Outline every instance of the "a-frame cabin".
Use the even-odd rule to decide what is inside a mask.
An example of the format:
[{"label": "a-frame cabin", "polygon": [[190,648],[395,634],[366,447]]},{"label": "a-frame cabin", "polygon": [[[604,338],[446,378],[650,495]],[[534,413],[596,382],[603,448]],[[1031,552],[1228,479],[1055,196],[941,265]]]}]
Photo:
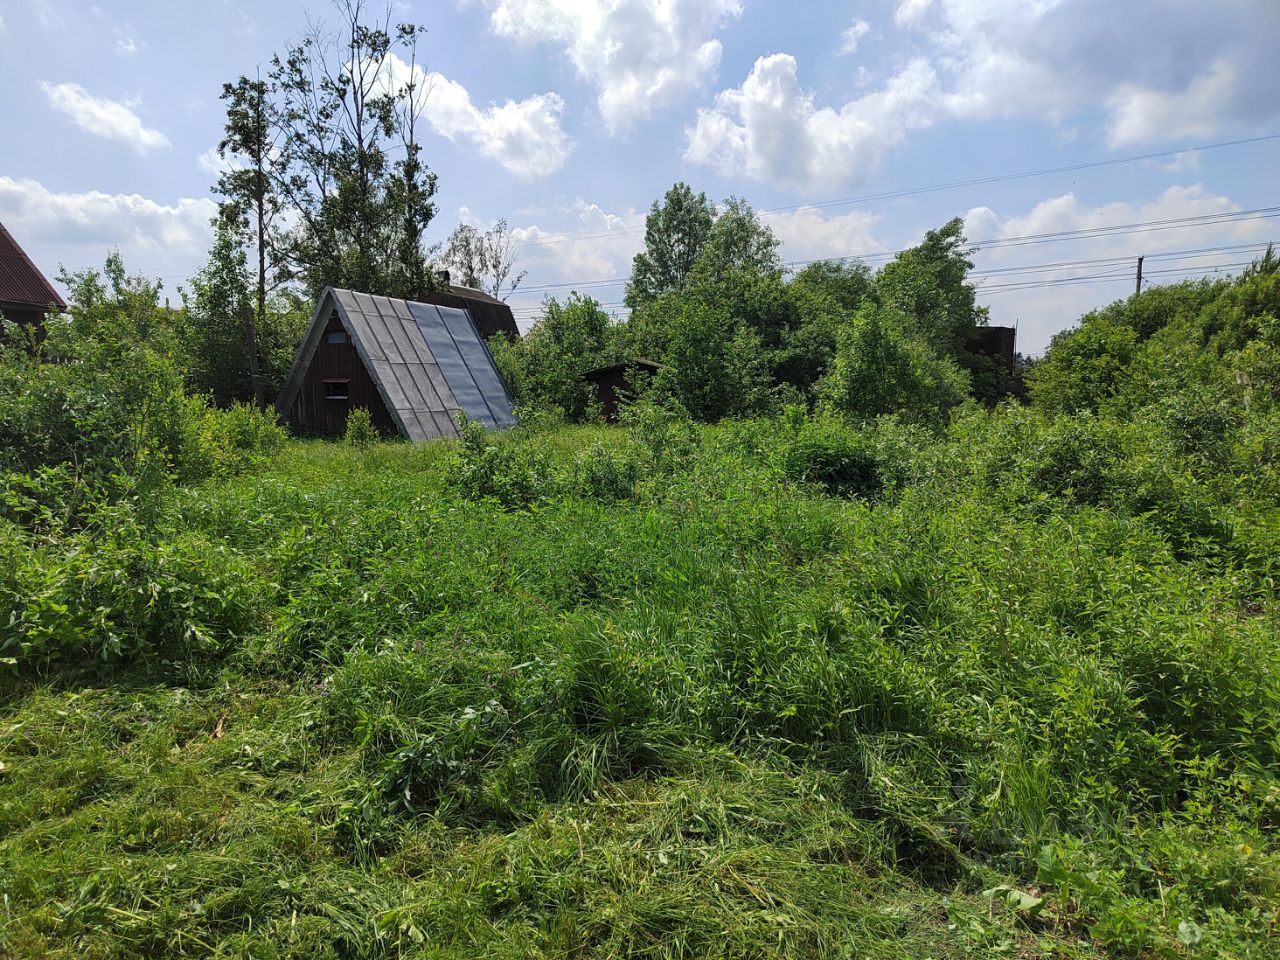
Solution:
[{"label": "a-frame cabin", "polygon": [[277,409],[297,433],[324,436],[342,435],[350,409],[366,407],[375,426],[385,433],[398,433],[412,441],[456,436],[458,411],[492,429],[515,426],[510,395],[468,310],[328,288],[323,292],[277,403]]}]

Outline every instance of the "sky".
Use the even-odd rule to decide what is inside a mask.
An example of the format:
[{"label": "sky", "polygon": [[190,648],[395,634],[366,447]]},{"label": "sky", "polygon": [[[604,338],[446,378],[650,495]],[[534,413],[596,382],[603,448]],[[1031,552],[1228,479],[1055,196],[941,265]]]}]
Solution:
[{"label": "sky", "polygon": [[[393,0],[395,20],[422,24],[432,88],[426,107],[425,161],[439,175],[438,212],[429,239],[442,242],[458,223],[510,223],[526,284],[510,299],[524,328],[535,319],[542,298],[578,289],[616,311],[650,204],[680,179],[716,200],[740,195],[762,211],[788,263],[858,255],[874,266],[954,216],[963,216],[976,252],[974,280],[993,324],[1017,325],[1019,350],[1035,355],[1084,312],[1132,293],[1137,256],[1143,255],[1149,284],[1238,268],[1280,233],[1275,171],[1280,168],[1280,1],[1263,0],[788,0]],[[253,72],[331,10],[327,0],[98,0],[0,0],[0,219],[47,274],[98,266],[117,247],[130,270],[163,280],[172,297],[199,267],[210,244],[223,83]]]}]

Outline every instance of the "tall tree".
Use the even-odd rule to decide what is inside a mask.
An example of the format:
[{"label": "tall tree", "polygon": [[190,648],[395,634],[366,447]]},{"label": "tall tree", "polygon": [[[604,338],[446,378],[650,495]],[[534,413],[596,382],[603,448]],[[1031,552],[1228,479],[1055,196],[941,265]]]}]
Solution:
[{"label": "tall tree", "polygon": [[527,272],[522,271],[514,275],[516,256],[513,238],[506,219],[500,219],[484,232],[472,224],[460,224],[449,237],[441,262],[450,272],[451,278],[464,285],[480,289],[494,297],[505,301],[522,284]]},{"label": "tall tree", "polygon": [[777,275],[781,273],[781,264],[778,254],[779,240],[746,200],[730,196],[717,212],[714,223],[701,248],[691,271],[700,282],[718,282],[736,274],[746,273],[755,276]]},{"label": "tall tree", "polygon": [[316,23],[298,43],[273,59],[270,77],[282,133],[282,192],[295,221],[282,246],[291,273],[314,293],[326,285],[340,285],[382,294],[413,296],[432,280],[422,237],[435,212],[436,177],[424,166],[415,127],[430,92],[416,53],[422,28],[406,24],[392,28],[390,10],[371,23],[364,0],[334,0],[339,24],[333,32]]},{"label": "tall tree", "polygon": [[687,184],[679,181],[669,189],[661,202],[655,201],[646,219],[644,251],[636,255],[633,261],[632,275],[625,294],[627,305],[633,308],[654,300],[667,293],[683,289],[704,246],[711,235],[716,211],[703,192],[695,195]]},{"label": "tall tree", "polygon": [[976,305],[976,290],[966,278],[973,265],[970,256],[973,251],[964,235],[964,221],[956,217],[939,229],[929,231],[921,244],[900,254],[882,268],[875,281],[875,290],[882,302],[899,310],[913,321],[917,333],[942,354],[962,359],[965,340],[975,327],[987,323],[987,309]]},{"label": "tall tree", "polygon": [[[223,138],[218,147],[219,154],[230,166],[220,174],[215,190],[225,198],[220,209],[220,219],[236,226],[239,232],[251,238],[257,256],[256,313],[244,313],[247,361],[251,371],[259,369],[258,327],[263,321],[267,310],[269,252],[275,245],[275,224],[281,208],[278,128],[270,116],[267,85],[259,78],[240,77],[235,83],[224,84],[221,98],[226,104],[226,121]],[[253,397],[258,406],[265,406],[265,395],[260,375],[253,377]]]}]

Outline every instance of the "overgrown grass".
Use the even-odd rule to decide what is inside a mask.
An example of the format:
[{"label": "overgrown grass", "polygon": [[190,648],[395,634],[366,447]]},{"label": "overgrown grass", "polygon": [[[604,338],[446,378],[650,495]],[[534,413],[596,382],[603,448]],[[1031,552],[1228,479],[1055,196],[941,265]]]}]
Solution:
[{"label": "overgrown grass", "polygon": [[[628,428],[470,436],[467,444],[290,444],[268,472],[173,492],[154,521],[123,538],[8,521],[10,616],[4,642],[13,662],[0,720],[0,950],[12,956],[495,957],[1272,957],[1280,944],[1280,635],[1273,583],[1278,520],[1270,474],[1194,472],[1152,432],[1006,412],[962,416],[943,438],[888,422],[863,433],[794,416],[705,430],[649,410]],[[93,655],[43,657],[27,624],[51,603],[86,621],[56,642]],[[28,602],[35,570],[48,579],[44,607]]]}]

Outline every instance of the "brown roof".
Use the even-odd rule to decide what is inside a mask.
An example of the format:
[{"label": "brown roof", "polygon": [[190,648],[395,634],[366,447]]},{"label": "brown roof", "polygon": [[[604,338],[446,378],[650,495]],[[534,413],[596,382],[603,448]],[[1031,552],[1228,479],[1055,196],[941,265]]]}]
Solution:
[{"label": "brown roof", "polygon": [[61,309],[66,309],[66,303],[40,272],[4,226],[0,223],[0,303],[31,306],[43,309],[53,305]]}]

